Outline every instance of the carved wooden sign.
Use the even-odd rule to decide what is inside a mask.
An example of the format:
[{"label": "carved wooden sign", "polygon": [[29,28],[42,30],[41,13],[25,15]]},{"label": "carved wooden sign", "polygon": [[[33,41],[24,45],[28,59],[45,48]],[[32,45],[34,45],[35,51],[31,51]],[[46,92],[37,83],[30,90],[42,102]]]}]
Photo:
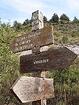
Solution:
[{"label": "carved wooden sign", "polygon": [[77,56],[77,55],[70,50],[65,47],[58,47],[56,48],[51,48],[47,51],[43,52],[40,53],[35,55],[35,54],[21,56],[20,59],[20,71],[23,72],[28,72],[39,71],[44,70],[59,69],[64,69],[70,66]]},{"label": "carved wooden sign", "polygon": [[54,90],[53,83],[53,79],[42,78],[34,77],[29,77],[23,76],[18,80],[16,81],[12,88],[12,89],[15,94],[19,99],[22,103],[31,102],[31,101],[35,101],[43,99],[50,98],[54,97]]},{"label": "carved wooden sign", "polygon": [[54,43],[53,42],[52,31],[52,27],[43,27],[45,28],[32,32],[28,33],[28,34],[17,37],[14,39],[11,45],[12,51],[16,53],[17,52],[21,52],[22,51],[31,49],[35,47],[38,47],[50,44]]}]

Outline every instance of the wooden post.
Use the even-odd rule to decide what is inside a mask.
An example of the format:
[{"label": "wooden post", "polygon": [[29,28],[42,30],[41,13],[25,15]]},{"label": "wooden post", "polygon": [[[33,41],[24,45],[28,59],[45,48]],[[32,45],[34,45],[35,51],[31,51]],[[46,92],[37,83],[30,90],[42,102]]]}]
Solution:
[{"label": "wooden post", "polygon": [[53,43],[54,45],[54,37],[53,30],[53,26],[50,27],[52,27],[52,31]]},{"label": "wooden post", "polygon": [[46,105],[46,98],[45,100],[41,100],[41,105]]},{"label": "wooden post", "polygon": [[[36,72],[31,74],[33,75],[31,76],[36,77],[40,77],[41,73],[42,72]],[[37,100],[39,101],[34,101],[33,100],[32,105],[41,105],[41,100]]]},{"label": "wooden post", "polygon": [[[46,73],[48,72],[44,71],[42,72],[36,72],[31,75],[35,77],[40,77],[45,78],[46,77]],[[42,100],[40,100],[32,102],[32,105],[46,105],[46,99]]]},{"label": "wooden post", "polygon": [[[43,14],[39,14],[39,11],[32,13],[32,18],[34,18],[34,17],[39,17],[39,20],[38,20],[40,24],[40,21],[41,21],[41,27],[40,26],[36,25],[36,27],[38,27],[38,29],[40,29],[44,27],[43,25],[44,23],[43,23]],[[43,77],[44,78],[46,77],[46,72],[44,71],[44,72],[37,72],[33,74],[34,77]],[[46,99],[45,100],[40,100],[40,101],[32,102],[32,105],[46,105]],[[37,46],[35,49],[32,50],[33,51],[33,53],[37,53],[40,52],[40,48]],[[35,28],[33,28],[35,25],[34,26],[32,25],[32,32],[33,30],[37,30],[37,28],[36,29]],[[53,32],[53,27],[52,27],[52,32]],[[36,14],[36,16],[34,14]],[[41,20],[39,21],[39,20]],[[34,15],[34,16],[33,15]],[[41,17],[41,18],[40,17]]]},{"label": "wooden post", "polygon": [[[46,73],[48,72],[44,71],[42,72],[41,73],[41,77],[45,78],[46,77]],[[46,105],[46,99],[42,100],[41,101],[41,105]]]},{"label": "wooden post", "polygon": [[[41,77],[45,78],[47,73],[47,71],[42,71],[41,73]],[[46,99],[42,100],[41,101],[41,105],[46,105],[47,103],[46,104]],[[53,30],[53,26],[50,27],[52,27],[52,31],[53,43],[54,45],[54,37]]]}]

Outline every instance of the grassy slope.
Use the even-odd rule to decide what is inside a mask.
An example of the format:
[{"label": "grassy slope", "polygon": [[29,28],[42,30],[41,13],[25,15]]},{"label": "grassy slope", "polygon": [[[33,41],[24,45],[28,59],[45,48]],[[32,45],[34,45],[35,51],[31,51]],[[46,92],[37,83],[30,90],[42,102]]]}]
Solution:
[{"label": "grassy slope", "polygon": [[[61,43],[70,44],[74,44],[79,43],[79,23],[68,23],[66,24],[62,24],[54,25],[54,33],[55,39],[55,43]],[[63,41],[63,36],[65,41],[64,43]]]}]

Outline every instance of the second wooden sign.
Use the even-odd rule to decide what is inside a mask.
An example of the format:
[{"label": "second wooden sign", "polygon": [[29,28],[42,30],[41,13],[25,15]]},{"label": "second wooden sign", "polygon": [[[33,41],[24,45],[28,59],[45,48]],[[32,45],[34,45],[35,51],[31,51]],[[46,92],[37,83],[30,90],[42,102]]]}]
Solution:
[{"label": "second wooden sign", "polygon": [[42,52],[37,54],[25,55],[20,57],[20,71],[23,72],[31,72],[44,70],[59,69],[64,69],[70,66],[77,56],[77,55],[67,48],[65,47],[59,47],[55,48],[51,48],[47,51]]}]

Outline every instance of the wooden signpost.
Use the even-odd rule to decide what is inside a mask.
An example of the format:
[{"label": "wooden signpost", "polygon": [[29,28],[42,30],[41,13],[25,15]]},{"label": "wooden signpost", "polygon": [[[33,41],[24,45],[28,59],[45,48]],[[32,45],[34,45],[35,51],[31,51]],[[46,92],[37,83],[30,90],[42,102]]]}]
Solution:
[{"label": "wooden signpost", "polygon": [[51,98],[54,97],[54,92],[53,79],[42,78],[34,77],[30,77],[22,76],[22,77],[18,79],[15,83],[12,88],[13,91],[22,103],[32,102],[35,101],[43,99]]},{"label": "wooden signpost", "polygon": [[47,51],[42,52],[37,54],[25,55],[20,57],[20,71],[23,72],[32,72],[37,71],[48,70],[57,69],[62,70],[69,67],[77,56],[77,55],[65,47],[56,47],[58,48],[54,47],[56,48],[51,48]]},{"label": "wooden signpost", "polygon": [[[38,11],[37,11],[33,13],[32,20],[33,18],[32,25],[32,32],[29,33],[15,38],[12,43],[11,46],[12,51],[15,53],[21,52],[24,51],[31,49],[32,50],[32,54],[28,55],[21,56],[20,59],[20,72],[24,72],[25,73],[29,72],[33,72],[34,75],[35,76],[34,72],[38,71],[42,71],[56,69],[64,69],[70,66],[74,60],[77,56],[71,51],[65,47],[49,48],[48,51],[40,52],[40,47],[53,44],[54,42],[52,30],[54,29],[50,26],[48,28],[48,26],[43,28],[43,19],[42,14]],[[54,96],[54,90],[53,83],[53,79],[49,79],[45,78],[45,75],[41,76],[44,78],[39,78],[41,73],[39,74],[38,72],[39,77],[28,77],[24,76],[18,79],[18,80],[12,87],[12,89],[13,91],[20,100],[23,103],[35,101],[35,102],[32,103],[32,105],[38,105],[38,101],[36,100],[41,100],[41,105],[46,105],[46,99],[49,98],[53,98]],[[40,14],[42,15],[39,15]]]}]

